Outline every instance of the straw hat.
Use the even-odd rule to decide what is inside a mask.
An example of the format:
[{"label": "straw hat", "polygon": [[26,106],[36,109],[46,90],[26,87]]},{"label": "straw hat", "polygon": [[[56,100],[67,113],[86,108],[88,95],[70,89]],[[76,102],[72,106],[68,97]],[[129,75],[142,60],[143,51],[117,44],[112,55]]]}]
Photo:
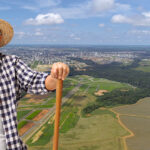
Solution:
[{"label": "straw hat", "polygon": [[2,35],[2,39],[0,41],[0,47],[4,47],[3,46],[8,44],[11,40],[14,34],[14,32],[12,26],[7,22],[1,19],[0,20],[0,35]]}]

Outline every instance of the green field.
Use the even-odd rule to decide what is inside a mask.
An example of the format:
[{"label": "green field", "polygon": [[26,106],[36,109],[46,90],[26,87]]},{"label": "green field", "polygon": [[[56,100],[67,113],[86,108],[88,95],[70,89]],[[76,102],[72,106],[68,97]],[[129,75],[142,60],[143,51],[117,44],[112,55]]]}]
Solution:
[{"label": "green field", "polygon": [[[127,84],[112,81],[104,79],[93,78],[88,76],[77,76],[72,80],[68,79],[64,87],[64,90],[67,90],[67,85],[71,85],[74,86],[80,83],[81,85],[77,92],[70,98],[67,101],[62,107],[61,117],[60,124],[60,150],[71,150],[69,149],[76,150],[124,150],[122,141],[121,137],[129,134],[118,122],[117,118],[115,114],[109,110],[104,110],[98,109],[91,113],[86,116],[82,116],[82,109],[89,104],[94,102],[97,97],[94,93],[101,89],[105,89],[109,92],[115,89],[120,88],[131,88],[131,86]],[[40,149],[45,150],[52,149],[52,143],[53,131],[54,121],[52,116],[43,126],[39,128],[37,132],[33,134],[31,138],[26,142],[30,150],[36,150]],[[49,104],[44,104],[45,106]]]},{"label": "green field", "polygon": [[81,118],[75,128],[74,128],[65,134],[61,134],[60,137],[60,150],[71,150],[69,149],[76,150],[86,150],[84,149],[93,150],[110,150],[108,149],[115,150],[122,150],[123,148],[122,142],[120,138],[120,137],[124,136],[128,134],[118,123],[117,118],[116,120],[115,114],[111,114],[113,113],[108,111],[98,110],[100,111],[92,114],[91,115],[91,116],[85,118]]},{"label": "green field", "polygon": [[24,120],[20,122],[19,122],[18,126],[18,130],[22,128],[22,127],[28,123],[28,121]]},{"label": "green field", "polygon": [[[107,110],[101,110],[99,109],[88,117],[84,118],[80,118],[78,122],[75,127],[68,131],[69,132],[63,133],[61,131],[60,138],[59,137],[60,141],[59,147],[60,146],[59,150],[71,150],[69,149],[76,150],[86,150],[84,149],[92,150],[119,150],[123,150],[123,145],[122,141],[120,137],[127,135],[128,135],[128,132],[120,126],[114,113],[111,112]],[[33,146],[34,147],[29,147],[29,150],[41,149],[41,148],[46,150],[50,149],[52,150],[52,139],[50,143],[50,135],[52,138],[53,129],[51,129],[54,127],[49,125],[51,124],[46,123],[44,127],[43,134],[37,142],[33,144],[29,143],[28,144]],[[70,123],[69,119],[68,121],[68,125]]]},{"label": "green field", "polygon": [[35,111],[28,116],[27,115],[26,119],[31,120],[41,112],[43,110],[37,110]]},{"label": "green field", "polygon": [[114,108],[114,110],[120,114],[120,117],[122,121],[126,126],[128,128],[132,131],[135,136],[127,139],[127,145],[129,150],[142,150],[140,149],[146,150],[149,146],[150,148],[150,141],[149,143],[150,135],[150,127],[149,129],[150,123],[150,98],[145,98],[141,100],[138,103],[131,105],[122,106]]},{"label": "green field", "polygon": [[139,66],[134,69],[136,70],[147,72],[150,72],[150,60],[149,59],[147,60],[142,60],[139,64]]},{"label": "green field", "polygon": [[17,111],[17,120],[19,121],[21,119],[31,111],[32,110],[25,110],[23,111]]}]

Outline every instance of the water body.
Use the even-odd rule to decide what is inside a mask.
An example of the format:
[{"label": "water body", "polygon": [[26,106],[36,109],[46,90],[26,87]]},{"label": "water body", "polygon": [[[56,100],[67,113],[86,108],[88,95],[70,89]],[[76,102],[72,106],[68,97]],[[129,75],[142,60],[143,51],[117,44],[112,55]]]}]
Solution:
[{"label": "water body", "polygon": [[122,106],[114,108],[114,110],[120,114],[120,118],[123,123],[124,123],[127,128],[131,130],[134,134],[134,136],[127,139],[126,140],[128,148],[128,150],[150,150],[150,98],[144,98],[135,104],[131,105]]}]

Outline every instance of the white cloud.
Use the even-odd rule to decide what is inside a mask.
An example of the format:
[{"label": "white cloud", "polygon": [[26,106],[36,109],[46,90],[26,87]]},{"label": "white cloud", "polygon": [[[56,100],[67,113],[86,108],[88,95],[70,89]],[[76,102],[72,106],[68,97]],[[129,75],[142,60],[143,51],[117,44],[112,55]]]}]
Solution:
[{"label": "white cloud", "polygon": [[74,40],[80,40],[80,37],[74,37]]},{"label": "white cloud", "polygon": [[33,10],[31,11],[36,10],[37,10],[37,7],[33,6],[23,6],[22,8],[29,10]]},{"label": "white cloud", "polygon": [[29,32],[17,31],[15,32],[15,36],[17,39],[21,39],[29,37],[35,37],[44,36],[44,33],[40,30],[42,29],[37,29],[33,30],[32,32]]},{"label": "white cloud", "polygon": [[97,25],[100,27],[104,27],[106,25],[102,23],[102,24]]},{"label": "white cloud", "polygon": [[129,4],[125,4],[115,3],[115,7],[117,11],[128,11],[132,8],[131,7]]},{"label": "white cloud", "polygon": [[150,35],[150,30],[132,30],[128,32],[129,34],[142,35]]},{"label": "white cloud", "polygon": [[127,16],[119,14],[113,16],[111,20],[113,23],[125,23],[130,24],[136,26],[150,26],[150,12],[145,12],[139,15],[129,16]]},{"label": "white cloud", "polygon": [[80,37],[76,36],[74,33],[71,33],[69,37],[73,39],[74,40],[80,40]]},{"label": "white cloud", "polygon": [[20,39],[24,38],[27,34],[27,33],[20,31],[19,32],[15,32],[15,37],[16,39]]},{"label": "white cloud", "polygon": [[40,14],[38,15],[34,18],[30,18],[25,21],[25,24],[30,25],[46,25],[59,24],[64,23],[64,21],[62,17],[58,14],[54,13],[49,13],[47,14]]},{"label": "white cloud", "polygon": [[61,14],[62,17],[66,19],[77,19],[82,18],[97,17],[102,16],[107,12],[113,12],[120,11],[118,12],[127,11],[129,8],[130,10],[130,5],[118,3],[114,0],[87,0],[89,1],[84,1],[81,3],[77,5],[74,5],[70,7],[58,7],[50,10],[53,12]]},{"label": "white cloud", "polygon": [[[56,6],[61,3],[61,0],[32,0],[32,3],[30,0],[30,3],[26,2],[25,5],[21,3],[20,6],[21,4],[21,8],[33,11],[37,10],[35,11],[42,9],[43,8],[47,8],[51,7]],[[22,6],[23,5],[25,6]]]},{"label": "white cloud", "polygon": [[71,38],[76,36],[72,33],[70,35]]},{"label": "white cloud", "polygon": [[37,36],[43,36],[43,33],[39,31],[36,31],[35,34]]},{"label": "white cloud", "polygon": [[143,12],[142,15],[144,15],[146,17],[150,17],[150,12]]},{"label": "white cloud", "polygon": [[55,6],[61,3],[61,0],[34,0],[35,2],[36,4],[37,2],[38,7],[43,8],[48,7]]},{"label": "white cloud", "polygon": [[115,23],[132,23],[132,19],[130,19],[130,18],[120,14],[116,15],[115,14],[112,18],[112,22]]},{"label": "white cloud", "polygon": [[106,11],[112,9],[115,5],[115,1],[113,0],[92,0],[94,1],[90,2],[91,4],[91,8],[96,12],[101,12]]}]

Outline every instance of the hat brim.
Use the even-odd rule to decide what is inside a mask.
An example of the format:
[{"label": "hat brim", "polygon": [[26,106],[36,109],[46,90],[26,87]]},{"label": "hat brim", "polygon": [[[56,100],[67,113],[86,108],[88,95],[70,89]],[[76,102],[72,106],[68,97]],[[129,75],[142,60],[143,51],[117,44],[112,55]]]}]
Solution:
[{"label": "hat brim", "polygon": [[9,23],[1,19],[0,20],[0,31],[2,35],[2,39],[0,41],[0,47],[2,47],[6,45],[10,42],[13,37],[14,33],[13,28]]}]

